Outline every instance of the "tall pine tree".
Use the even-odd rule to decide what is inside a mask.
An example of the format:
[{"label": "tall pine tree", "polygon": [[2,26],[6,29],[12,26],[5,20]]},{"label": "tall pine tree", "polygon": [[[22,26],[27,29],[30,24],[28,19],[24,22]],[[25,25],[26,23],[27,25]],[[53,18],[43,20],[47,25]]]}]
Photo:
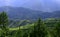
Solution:
[{"label": "tall pine tree", "polygon": [[37,22],[36,24],[35,22],[34,30],[30,35],[30,37],[45,37],[46,34],[44,24],[40,18],[39,18]]},{"label": "tall pine tree", "polygon": [[4,37],[8,35],[7,32],[8,34],[8,17],[6,13],[5,12],[1,12],[3,13],[0,13],[0,27],[3,32],[2,34]]},{"label": "tall pine tree", "polygon": [[6,28],[4,27],[8,26],[8,17],[6,13],[4,12],[3,11],[0,15],[0,26],[2,26],[2,28]]},{"label": "tall pine tree", "polygon": [[56,37],[60,37],[60,20],[56,25],[55,29],[56,33]]}]

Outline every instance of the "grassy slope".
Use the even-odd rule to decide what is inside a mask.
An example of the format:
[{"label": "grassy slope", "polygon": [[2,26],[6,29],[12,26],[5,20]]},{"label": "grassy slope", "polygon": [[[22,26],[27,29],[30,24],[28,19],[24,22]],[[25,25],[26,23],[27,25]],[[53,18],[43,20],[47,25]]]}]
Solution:
[{"label": "grassy slope", "polygon": [[[30,25],[26,24],[28,25],[22,26],[21,25],[20,29],[27,29],[31,27],[32,26],[34,26],[34,24],[28,24]],[[15,27],[17,28],[9,28],[9,30],[19,30],[19,27]]]}]

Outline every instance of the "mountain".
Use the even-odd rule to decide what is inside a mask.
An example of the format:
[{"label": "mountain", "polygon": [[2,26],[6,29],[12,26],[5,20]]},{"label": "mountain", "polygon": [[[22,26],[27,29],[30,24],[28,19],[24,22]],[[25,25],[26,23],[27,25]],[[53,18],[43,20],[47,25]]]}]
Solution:
[{"label": "mountain", "polygon": [[40,17],[44,19],[47,18],[53,18],[54,17],[55,18],[59,18],[60,16],[60,11],[47,12],[40,11],[28,9],[29,8],[18,7],[14,7],[6,6],[4,7],[0,7],[0,12],[4,11],[7,12],[8,15],[10,19],[38,19]]},{"label": "mountain", "polygon": [[29,0],[29,1],[23,4],[22,6],[26,8],[30,8],[34,10],[38,10],[45,11],[51,11],[60,10],[60,1],[58,0]]},{"label": "mountain", "polygon": [[[60,10],[60,0],[15,0],[11,1],[13,0],[7,1],[2,1],[4,0],[0,1],[0,7],[5,6],[9,6],[18,7],[22,7],[29,8],[35,10],[47,11],[51,11]],[[6,3],[5,4],[5,2],[6,2]]]}]

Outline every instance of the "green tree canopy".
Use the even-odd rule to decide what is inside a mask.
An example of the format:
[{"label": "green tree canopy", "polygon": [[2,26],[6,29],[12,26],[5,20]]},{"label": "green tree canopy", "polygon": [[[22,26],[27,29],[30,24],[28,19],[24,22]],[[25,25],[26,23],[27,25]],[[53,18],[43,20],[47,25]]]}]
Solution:
[{"label": "green tree canopy", "polygon": [[3,26],[1,27],[6,26],[8,25],[8,17],[6,13],[5,12],[1,12],[3,13],[0,13],[0,26]]},{"label": "green tree canopy", "polygon": [[4,12],[0,13],[0,28],[2,31],[2,35],[0,35],[4,37],[8,35],[8,17],[6,13],[7,12]]},{"label": "green tree canopy", "polygon": [[32,32],[30,37],[45,37],[46,33],[45,31],[45,27],[43,26],[45,26],[42,20],[39,18],[37,22],[36,22],[34,27],[34,31]]}]

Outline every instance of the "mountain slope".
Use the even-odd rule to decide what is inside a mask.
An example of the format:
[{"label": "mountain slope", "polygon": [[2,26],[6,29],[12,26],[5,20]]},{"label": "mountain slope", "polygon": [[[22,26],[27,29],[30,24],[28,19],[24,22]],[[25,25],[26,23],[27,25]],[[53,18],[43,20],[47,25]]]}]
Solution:
[{"label": "mountain slope", "polygon": [[0,12],[4,11],[7,12],[7,13],[9,17],[9,18],[14,19],[18,18],[19,19],[36,19],[40,17],[44,19],[45,18],[51,18],[49,17],[53,18],[54,16],[54,18],[58,17],[56,18],[60,17],[60,11],[48,12],[38,11],[25,8],[21,7],[11,7],[5,6],[7,7],[2,7],[0,8]]}]

